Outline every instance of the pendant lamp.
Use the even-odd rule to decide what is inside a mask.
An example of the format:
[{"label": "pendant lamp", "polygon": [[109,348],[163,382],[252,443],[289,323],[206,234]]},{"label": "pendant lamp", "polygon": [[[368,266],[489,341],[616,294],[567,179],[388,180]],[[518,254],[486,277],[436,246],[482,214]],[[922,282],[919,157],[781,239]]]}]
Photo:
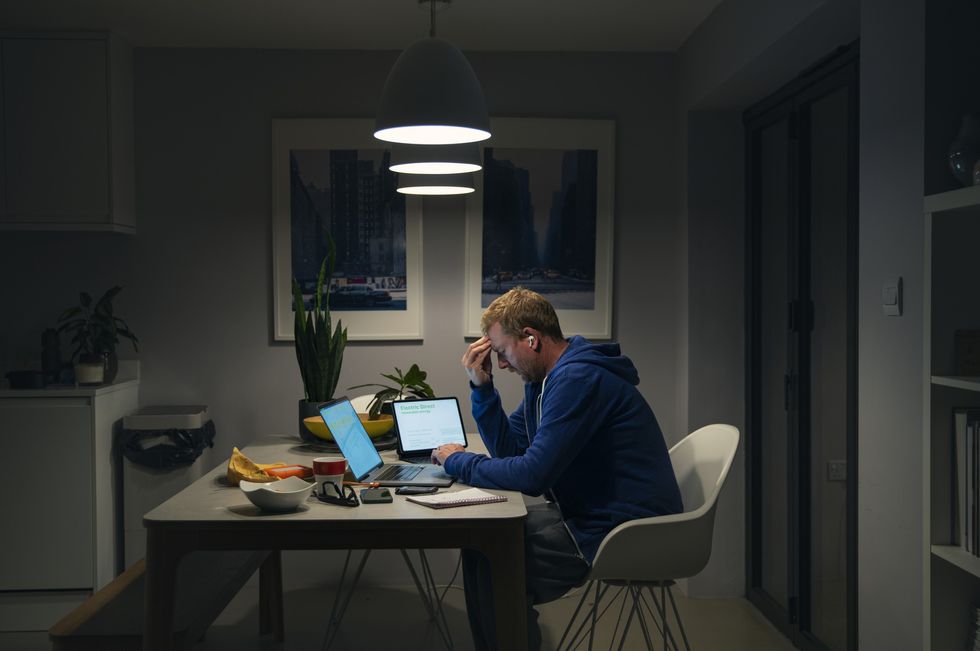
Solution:
[{"label": "pendant lamp", "polygon": [[479,147],[476,143],[466,143],[451,145],[408,145],[396,143],[392,146],[389,169],[400,174],[455,174],[480,171],[481,167]]},{"label": "pendant lamp", "polygon": [[476,190],[472,173],[435,175],[425,174],[399,174],[397,191],[404,194],[419,195],[455,195],[472,193]]},{"label": "pendant lamp", "polygon": [[489,118],[481,86],[472,68],[462,52],[446,41],[435,37],[435,0],[420,0],[430,2],[430,36],[413,43],[397,59],[386,80],[376,118],[375,138],[389,142],[424,145],[440,145],[476,142],[490,138]]}]

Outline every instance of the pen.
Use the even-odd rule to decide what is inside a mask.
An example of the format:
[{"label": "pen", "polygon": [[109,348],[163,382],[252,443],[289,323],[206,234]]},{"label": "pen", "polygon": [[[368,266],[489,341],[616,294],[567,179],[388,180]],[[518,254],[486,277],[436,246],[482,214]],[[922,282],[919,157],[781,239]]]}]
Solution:
[{"label": "pen", "polygon": [[380,486],[380,482],[365,482],[347,481],[343,481],[344,485],[349,486],[359,486],[371,488],[375,488]]}]

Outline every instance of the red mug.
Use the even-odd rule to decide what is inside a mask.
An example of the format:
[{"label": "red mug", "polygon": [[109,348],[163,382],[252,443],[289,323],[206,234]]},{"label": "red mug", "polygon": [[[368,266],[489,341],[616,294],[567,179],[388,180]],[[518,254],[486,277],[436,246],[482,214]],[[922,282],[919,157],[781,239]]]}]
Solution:
[{"label": "red mug", "polygon": [[340,497],[333,489],[332,484],[336,485],[337,489],[342,490],[344,475],[347,464],[346,459],[342,457],[318,457],[313,460],[313,467],[316,483],[316,492],[320,495],[326,497]]}]

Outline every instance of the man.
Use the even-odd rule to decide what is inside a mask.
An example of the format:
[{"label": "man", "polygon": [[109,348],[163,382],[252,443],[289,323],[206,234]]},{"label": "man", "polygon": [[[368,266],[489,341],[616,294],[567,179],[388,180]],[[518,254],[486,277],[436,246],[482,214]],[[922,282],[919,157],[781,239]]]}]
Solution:
[{"label": "man", "polygon": [[[553,502],[529,506],[525,535],[529,649],[538,649],[542,640],[533,604],[550,602],[582,582],[604,536],[622,522],[638,518],[682,512],[681,498],[663,436],[652,410],[635,387],[640,382],[635,367],[616,344],[593,344],[581,337],[564,338],[554,308],[538,293],[517,286],[493,301],[482,316],[483,337],[469,346],[461,361],[470,380],[472,409],[481,435],[492,457],[465,452],[458,444],[443,445],[433,450],[433,461],[444,465],[446,472],[473,486],[514,490],[533,496],[549,493]],[[494,620],[488,561],[480,553],[463,550],[463,565],[467,611],[477,651],[496,650]],[[491,351],[497,354],[499,368],[516,372],[525,382],[523,403],[508,417],[493,385]]]}]

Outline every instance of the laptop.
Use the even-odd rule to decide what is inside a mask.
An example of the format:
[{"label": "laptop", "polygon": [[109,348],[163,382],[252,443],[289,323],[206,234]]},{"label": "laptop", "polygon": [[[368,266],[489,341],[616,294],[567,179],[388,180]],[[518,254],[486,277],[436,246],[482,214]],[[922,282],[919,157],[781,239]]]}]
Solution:
[{"label": "laptop", "polygon": [[319,405],[320,416],[329,428],[355,479],[359,482],[376,482],[383,486],[431,486],[448,487],[456,480],[444,472],[442,467],[432,464],[394,464],[386,466],[360,421],[355,410],[348,399],[344,397]]},{"label": "laptop", "polygon": [[454,443],[467,447],[467,440],[458,402],[455,397],[396,401],[392,403],[398,453],[399,458],[414,463],[429,462],[432,450],[443,444]]}]

